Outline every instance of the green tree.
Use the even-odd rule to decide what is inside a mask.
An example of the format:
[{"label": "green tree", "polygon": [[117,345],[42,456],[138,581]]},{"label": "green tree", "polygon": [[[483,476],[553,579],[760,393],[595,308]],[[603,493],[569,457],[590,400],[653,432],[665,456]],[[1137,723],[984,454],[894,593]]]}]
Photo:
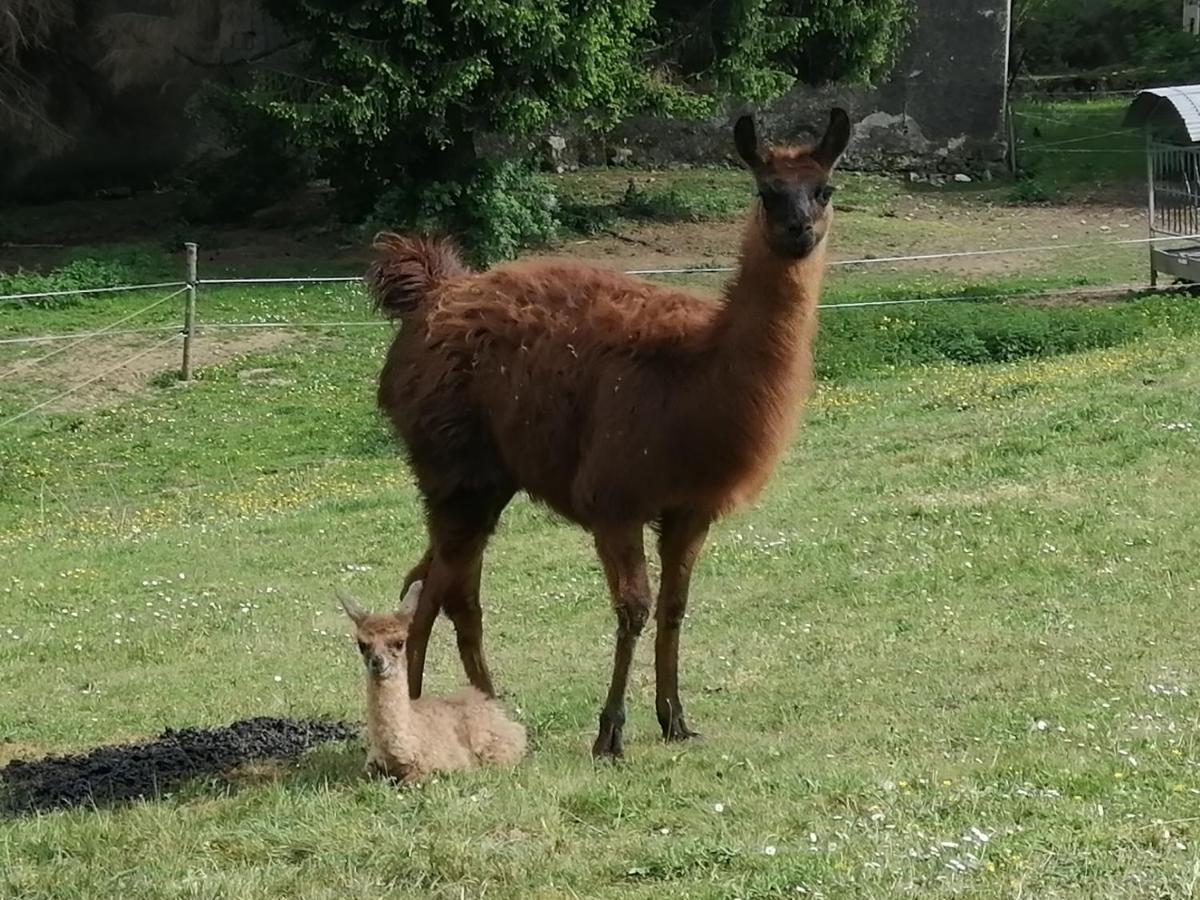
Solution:
[{"label": "green tree", "polygon": [[551,123],[574,119],[601,130],[633,112],[696,113],[711,110],[719,97],[731,94],[759,100],[786,89],[797,76],[814,81],[846,75],[866,80],[885,71],[901,45],[910,0],[719,0],[697,7],[693,0],[376,0],[267,0],[268,10],[304,43],[298,66],[260,70],[238,109],[252,109],[288,131],[288,140],[314,154],[320,172],[331,179],[342,215],[353,221],[372,216],[382,224],[446,228],[466,237],[480,258],[511,255],[523,241],[547,236],[555,227],[553,200],[542,195],[518,163],[487,160],[478,151],[478,136],[491,132],[525,139]]},{"label": "green tree", "polygon": [[786,89],[795,79],[810,85],[834,81],[872,82],[890,73],[910,31],[915,12],[912,0],[714,0],[705,4],[689,0],[658,0],[655,12],[662,48],[683,75],[713,91],[758,99]]},{"label": "green tree", "polygon": [[482,210],[501,193],[530,194],[514,167],[479,159],[476,140],[484,132],[528,136],[557,118],[576,114],[602,128],[634,108],[677,105],[687,98],[639,63],[652,8],[651,0],[548,0],[534,4],[520,0],[443,0],[395,2],[376,0],[275,0],[268,8],[284,25],[307,40],[300,68],[292,74],[261,73],[247,97],[262,113],[287,127],[301,143],[316,151],[320,169],[332,180],[343,215],[358,220],[372,210],[401,211],[415,223],[431,222],[474,233],[486,256],[511,253],[515,241],[553,228],[552,210],[534,196]]},{"label": "green tree", "polygon": [[1171,68],[1179,62],[1188,70],[1196,54],[1189,52],[1188,36],[1181,31],[1180,4],[1158,0],[1015,0],[1013,10],[1013,52],[1010,56],[1013,65],[1035,74],[1054,74],[1106,68],[1148,66]]}]

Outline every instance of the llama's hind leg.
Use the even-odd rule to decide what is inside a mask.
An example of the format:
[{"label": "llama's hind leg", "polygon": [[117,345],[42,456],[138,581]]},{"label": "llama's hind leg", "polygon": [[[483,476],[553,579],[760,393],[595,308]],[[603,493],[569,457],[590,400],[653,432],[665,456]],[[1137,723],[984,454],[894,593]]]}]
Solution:
[{"label": "llama's hind leg", "polygon": [[656,713],[665,740],[674,741],[699,736],[687,727],[678,693],[678,660],[680,631],[686,609],[692,570],[702,548],[709,526],[708,518],[685,512],[672,512],[663,516],[659,538],[659,549],[662,566],[662,578],[656,612],[655,668],[656,672]]},{"label": "llama's hind leg", "polygon": [[405,595],[412,584],[419,580],[423,581],[427,578],[429,569],[432,562],[433,552],[432,543],[425,551],[422,557],[418,563],[410,569],[404,580],[401,591],[401,598]]},{"label": "llama's hind leg", "polygon": [[412,685],[421,683],[426,648],[433,621],[439,611],[444,611],[454,624],[458,648],[464,671],[470,683],[489,696],[494,696],[495,691],[482,646],[482,616],[479,596],[483,554],[501,513],[514,493],[510,489],[460,492],[449,501],[430,506],[429,521],[431,540],[430,561],[413,626],[422,625],[418,643],[414,644],[411,630],[407,649],[409,666],[410,696],[417,697]]},{"label": "llama's hind leg", "polygon": [[596,529],[595,537],[597,549],[606,577],[617,620],[616,645],[611,683],[599,720],[599,731],[592,751],[594,757],[620,757],[623,752],[623,728],[626,716],[625,699],[634,650],[649,613],[651,598],[643,546],[642,526],[637,525],[615,529]]},{"label": "llama's hind leg", "polygon": [[[433,625],[439,610],[432,592],[423,590],[418,601],[418,607],[410,621],[408,637],[405,647],[406,664],[410,697],[414,699],[421,697],[423,685],[423,676],[426,651]],[[402,598],[414,582],[419,580],[427,582],[433,557],[432,541],[420,560],[409,572],[404,581],[401,592]]]}]

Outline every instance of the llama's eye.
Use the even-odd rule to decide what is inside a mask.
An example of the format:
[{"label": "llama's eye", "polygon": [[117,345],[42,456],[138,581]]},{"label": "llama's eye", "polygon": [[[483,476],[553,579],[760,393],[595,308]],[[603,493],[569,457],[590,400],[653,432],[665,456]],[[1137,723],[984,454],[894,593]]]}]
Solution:
[{"label": "llama's eye", "polygon": [[822,186],[816,191],[815,198],[822,206],[828,205],[836,189],[833,185],[826,184]]},{"label": "llama's eye", "polygon": [[388,643],[392,650],[398,651],[403,650],[405,645],[405,640],[401,639],[397,639]]},{"label": "llama's eye", "polygon": [[779,210],[787,200],[787,194],[783,191],[777,189],[773,187],[762,187],[758,193],[765,207],[769,210]]},{"label": "llama's eye", "polygon": [[368,648],[366,643],[358,639],[357,645],[361,653],[366,653]]}]

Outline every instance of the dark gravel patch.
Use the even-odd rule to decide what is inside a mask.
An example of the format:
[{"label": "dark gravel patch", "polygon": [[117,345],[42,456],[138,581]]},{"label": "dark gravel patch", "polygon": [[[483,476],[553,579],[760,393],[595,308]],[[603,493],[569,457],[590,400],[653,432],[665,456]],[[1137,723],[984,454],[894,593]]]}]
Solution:
[{"label": "dark gravel patch", "polygon": [[81,806],[112,804],[135,799],[158,797],[197,777],[220,774],[248,762],[267,759],[294,759],[318,743],[350,740],[358,736],[359,728],[346,722],[257,717],[210,729],[197,728],[167,729],[158,738],[145,742],[99,747],[86,753],[48,757],[38,760],[13,760],[0,770],[0,813],[16,815]]}]

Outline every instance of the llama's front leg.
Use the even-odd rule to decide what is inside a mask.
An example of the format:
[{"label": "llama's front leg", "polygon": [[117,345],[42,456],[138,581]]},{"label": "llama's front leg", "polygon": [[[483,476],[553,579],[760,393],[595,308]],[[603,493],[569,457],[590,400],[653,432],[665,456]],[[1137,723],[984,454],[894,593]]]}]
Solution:
[{"label": "llama's front leg", "polygon": [[641,524],[632,527],[596,531],[596,546],[604,569],[617,619],[616,644],[612,677],[607,697],[599,718],[599,732],[593,747],[593,757],[621,757],[623,750],[622,732],[625,719],[625,698],[634,649],[649,613],[651,599],[642,539]]},{"label": "llama's front leg", "polygon": [[656,613],[655,667],[656,671],[656,713],[665,740],[674,741],[699,736],[687,727],[678,693],[678,661],[680,632],[687,605],[691,574],[706,537],[709,525],[708,518],[685,512],[672,512],[663,516],[659,540],[659,549],[662,566],[662,578]]}]

